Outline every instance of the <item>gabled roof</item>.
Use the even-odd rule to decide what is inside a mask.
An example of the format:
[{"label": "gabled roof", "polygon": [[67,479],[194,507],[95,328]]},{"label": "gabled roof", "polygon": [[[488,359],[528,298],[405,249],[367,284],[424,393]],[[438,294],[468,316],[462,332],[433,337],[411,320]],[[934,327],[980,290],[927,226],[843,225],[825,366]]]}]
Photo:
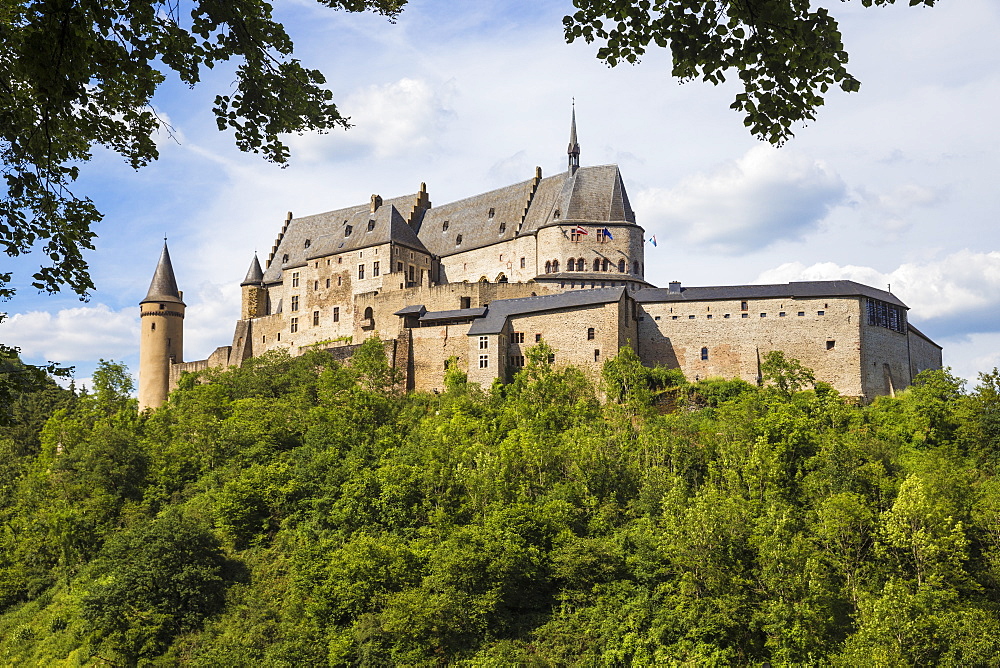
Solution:
[{"label": "gabled roof", "polygon": [[618,166],[612,165],[581,167],[572,174],[567,172],[543,179],[539,185],[520,234],[532,233],[545,227],[563,224],[635,224],[635,216],[630,204]]},{"label": "gabled roof", "polygon": [[[417,195],[408,195],[384,201],[372,215],[369,203],[291,220],[275,253],[275,259],[264,273],[264,282],[271,283],[281,280],[283,268],[302,266],[312,259],[328,255],[356,250],[391,242],[424,252],[428,252],[400,212],[412,206]],[[288,254],[288,262],[282,262],[284,254]],[[350,234],[346,234],[348,225],[351,229]],[[373,229],[367,229],[373,220]]]},{"label": "gabled roof", "polygon": [[165,240],[157,266],[146,296],[140,303],[153,302],[168,302],[183,303],[179,293],[167,246]]},{"label": "gabled roof", "polygon": [[474,321],[468,332],[468,336],[495,334],[500,333],[506,324],[508,318],[512,316],[525,315],[570,308],[577,308],[601,305],[621,300],[626,291],[625,287],[576,290],[555,294],[513,299],[495,300],[490,303],[484,317]]},{"label": "gabled roof", "polygon": [[891,293],[848,280],[836,280],[832,281],[816,281],[790,282],[786,284],[690,287],[681,288],[679,292],[671,292],[669,288],[648,288],[637,291],[634,296],[638,303],[674,302],[787,297],[792,298],[803,298],[864,296],[883,301],[904,308],[909,308]]}]

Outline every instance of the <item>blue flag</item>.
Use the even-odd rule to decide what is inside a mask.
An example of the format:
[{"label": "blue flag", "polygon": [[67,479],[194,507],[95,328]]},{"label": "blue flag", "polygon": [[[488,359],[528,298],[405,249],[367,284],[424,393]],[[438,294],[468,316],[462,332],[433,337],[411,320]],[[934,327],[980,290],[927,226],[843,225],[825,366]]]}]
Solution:
[{"label": "blue flag", "polygon": [[613,236],[609,229],[606,226],[603,230],[603,232],[604,236],[608,239],[613,240]]}]

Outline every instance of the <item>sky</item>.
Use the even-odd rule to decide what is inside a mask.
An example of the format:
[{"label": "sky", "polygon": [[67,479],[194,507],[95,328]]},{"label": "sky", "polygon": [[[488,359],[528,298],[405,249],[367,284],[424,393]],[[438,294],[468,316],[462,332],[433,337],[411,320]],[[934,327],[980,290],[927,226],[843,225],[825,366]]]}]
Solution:
[{"label": "sky", "polygon": [[285,169],[237,150],[231,134],[217,131],[211,109],[213,96],[232,88],[232,72],[217,70],[195,89],[168,82],[153,101],[174,132],[159,134],[160,161],[135,172],[116,154],[98,151],[84,169],[76,191],[91,197],[106,217],[97,227],[97,250],[87,254],[97,288],[87,303],[70,294],[37,294],[28,283],[38,255],[0,259],[0,270],[14,269],[17,296],[1,305],[0,341],[20,347],[25,361],[75,364],[77,383],[86,385],[99,358],[124,362],[134,373],[138,366],[138,302],[145,296],[165,235],[186,304],[184,359],[205,359],[217,346],[230,344],[239,309],[239,285],[256,250],[264,261],[288,211],[300,216],[366,203],[374,192],[386,198],[415,192],[426,181],[432,203],[448,202],[532,177],[537,164],[547,176],[565,170],[571,99],[575,100],[583,165],[619,164],[639,224],[659,243],[646,246],[646,279],[655,284],[724,285],[846,278],[891,291],[910,307],[909,320],[943,347],[945,365],[974,384],[977,374],[1000,366],[1000,141],[996,127],[1000,88],[1000,4],[993,0],[951,0],[933,8],[899,6],[864,8],[859,1],[820,0],[840,22],[852,72],[863,83],[858,94],[831,91],[815,122],[795,128],[796,136],[779,150],[750,136],[740,115],[728,108],[739,87],[671,79],[669,52],[651,51],[638,65],[609,68],[596,59],[597,45],[564,43],[561,18],[573,9],[569,0],[411,0],[395,24],[380,16],[339,13],[310,0],[285,0],[274,8],[296,45],[295,57],[324,72],[341,113],[351,118],[353,129],[288,137],[293,159]]}]

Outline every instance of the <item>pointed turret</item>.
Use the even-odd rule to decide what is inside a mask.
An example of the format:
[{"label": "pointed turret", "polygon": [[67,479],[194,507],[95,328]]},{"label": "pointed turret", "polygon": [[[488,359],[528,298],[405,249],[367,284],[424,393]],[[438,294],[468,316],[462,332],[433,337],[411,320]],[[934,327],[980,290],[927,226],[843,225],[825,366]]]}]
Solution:
[{"label": "pointed turret", "polygon": [[145,299],[139,303],[152,302],[182,302],[181,294],[178,289],[167,245],[165,240],[159,261]]},{"label": "pointed turret", "polygon": [[182,362],[183,346],[183,323],[185,308],[182,298],[184,294],[179,291],[165,240],[162,252],[146,296],[140,303],[141,328],[140,341],[139,389],[138,397],[140,410],[160,407],[166,400],[170,387],[171,365]]},{"label": "pointed turret", "polygon": [[575,173],[580,164],[580,146],[578,142],[575,114],[575,99],[573,102],[571,128],[568,149],[568,169],[571,174]]},{"label": "pointed turret", "polygon": [[245,278],[241,284],[241,286],[258,285],[263,281],[263,272],[256,253],[251,263]]}]

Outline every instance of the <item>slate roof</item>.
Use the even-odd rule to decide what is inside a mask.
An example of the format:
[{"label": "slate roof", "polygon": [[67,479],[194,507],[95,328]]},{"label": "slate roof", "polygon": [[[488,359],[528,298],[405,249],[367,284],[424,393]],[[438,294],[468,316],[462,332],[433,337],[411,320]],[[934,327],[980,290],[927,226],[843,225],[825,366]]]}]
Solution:
[{"label": "slate roof", "polygon": [[634,293],[635,300],[640,303],[674,302],[788,297],[797,298],[864,296],[880,300],[904,308],[909,308],[891,293],[848,280],[835,280],[833,281],[807,281],[782,284],[725,286],[682,287],[679,292],[670,292],[669,288],[645,288]]},{"label": "slate roof", "polygon": [[573,272],[543,273],[536,276],[534,280],[539,281],[549,281],[556,280],[560,281],[595,282],[612,282],[627,281],[652,286],[652,284],[637,276],[628,273],[606,272],[577,272]]},{"label": "slate roof", "polygon": [[422,323],[450,320],[463,320],[480,318],[487,314],[489,308],[485,307],[474,307],[476,308],[449,310],[447,311],[425,312],[418,320]]},{"label": "slate roof", "polygon": [[165,240],[156,269],[146,296],[140,303],[153,302],[168,302],[183,303],[178,289],[167,246]]},{"label": "slate roof", "polygon": [[542,180],[524,222],[521,234],[533,233],[542,228],[569,223],[635,224],[635,220],[618,166],[612,165],[581,167],[572,174],[565,172]]},{"label": "slate roof", "polygon": [[495,300],[490,303],[485,316],[474,321],[468,332],[468,336],[479,335],[496,334],[502,331],[509,317],[519,315],[523,315],[568,308],[576,308],[598,305],[620,301],[626,290],[624,287],[614,287],[571,291],[557,294],[513,299]]},{"label": "slate roof", "polygon": [[[266,284],[281,281],[283,268],[291,268],[304,265],[311,259],[331,254],[350,251],[391,242],[424,252],[428,252],[399,211],[409,211],[418,195],[414,194],[385,200],[372,216],[369,203],[291,220],[275,253],[274,260],[264,273],[263,279]],[[344,236],[347,225],[353,227],[350,236]],[[368,231],[368,223],[375,220],[374,230]],[[290,257],[286,263],[281,261],[286,253]]]},{"label": "slate roof", "polygon": [[241,282],[240,286],[255,285],[259,285],[263,279],[263,272],[260,264],[257,255],[255,254],[247,273],[245,279]]}]

